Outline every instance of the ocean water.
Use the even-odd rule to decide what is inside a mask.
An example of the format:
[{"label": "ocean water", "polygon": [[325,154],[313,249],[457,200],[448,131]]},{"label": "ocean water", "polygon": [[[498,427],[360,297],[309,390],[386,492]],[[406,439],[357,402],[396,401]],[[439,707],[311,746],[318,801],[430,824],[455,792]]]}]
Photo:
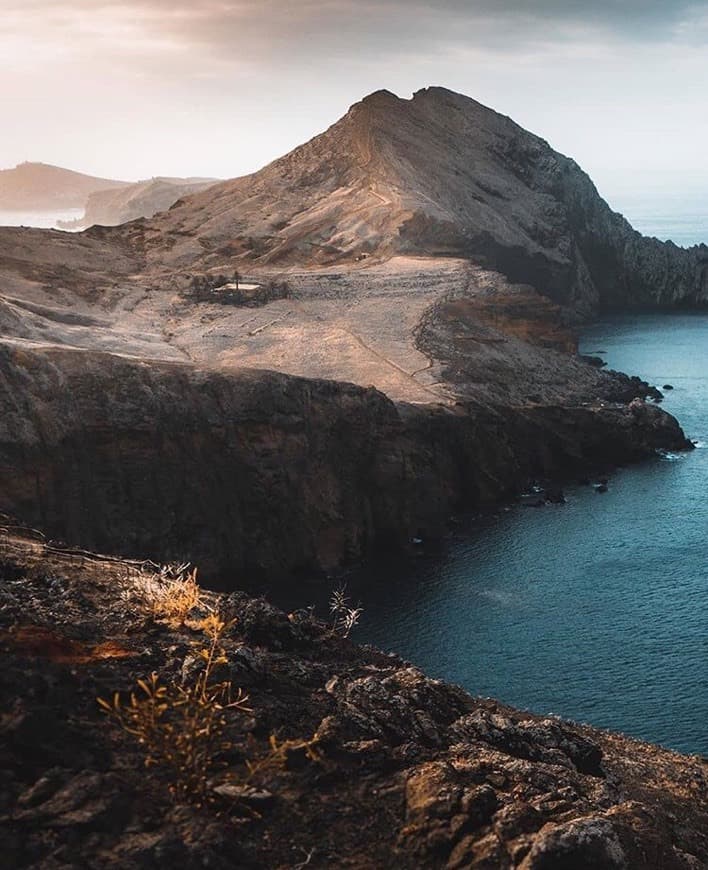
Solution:
[{"label": "ocean water", "polygon": [[690,453],[665,456],[615,473],[604,496],[585,486],[571,486],[566,492],[568,503],[537,509],[518,507],[483,520],[451,541],[443,554],[424,554],[409,563],[379,564],[353,585],[352,592],[366,608],[355,638],[399,653],[433,675],[461,684],[474,695],[489,696],[538,713],[552,713],[656,742],[681,751],[708,754],[708,448],[708,341],[708,314],[626,316],[598,323],[584,334],[582,351],[602,354],[611,367],[638,374],[656,385],[672,384],[676,389],[666,392],[665,408],[679,417],[687,434],[702,446]]},{"label": "ocean water", "polygon": [[607,199],[612,208],[624,214],[634,228],[643,234],[665,241],[670,240],[682,247],[689,247],[700,243],[708,244],[708,191],[702,181],[689,187],[684,179],[679,190],[672,189],[664,178],[664,185],[654,189],[643,190],[637,179],[631,179],[624,184],[629,186],[618,185]]},{"label": "ocean water", "polygon": [[635,203],[631,208],[631,216],[627,215],[634,228],[645,235],[658,238],[663,241],[672,241],[680,247],[690,247],[697,244],[708,244],[708,209],[704,206],[689,202],[682,207],[677,205],[670,213],[646,203]]},{"label": "ocean water", "polygon": [[84,208],[79,209],[67,209],[56,211],[30,211],[0,210],[0,226],[20,226],[42,228],[56,228],[58,220],[73,220],[83,216]]}]

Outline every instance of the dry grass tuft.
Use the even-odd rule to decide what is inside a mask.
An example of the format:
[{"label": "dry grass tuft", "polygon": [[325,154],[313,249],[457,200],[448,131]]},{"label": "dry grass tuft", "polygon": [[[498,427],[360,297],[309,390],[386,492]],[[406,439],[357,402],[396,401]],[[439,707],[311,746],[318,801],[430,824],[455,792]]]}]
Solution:
[{"label": "dry grass tuft", "polygon": [[291,765],[298,765],[301,761],[314,762],[322,762],[322,756],[318,748],[318,737],[313,737],[306,740],[290,739],[280,741],[274,733],[269,736],[269,747],[267,752],[259,758],[246,761],[249,780],[256,779],[267,774],[288,769]]},{"label": "dry grass tuft", "polygon": [[346,638],[358,623],[363,612],[363,608],[359,605],[355,607],[352,606],[344,584],[333,591],[329,603],[332,622],[332,629],[334,633]]},{"label": "dry grass tuft", "polygon": [[204,594],[197,580],[197,568],[190,569],[189,563],[162,566],[158,574],[141,574],[133,583],[126,596],[131,604],[136,604],[148,610],[153,619],[175,626],[182,626],[193,610],[204,606]]}]

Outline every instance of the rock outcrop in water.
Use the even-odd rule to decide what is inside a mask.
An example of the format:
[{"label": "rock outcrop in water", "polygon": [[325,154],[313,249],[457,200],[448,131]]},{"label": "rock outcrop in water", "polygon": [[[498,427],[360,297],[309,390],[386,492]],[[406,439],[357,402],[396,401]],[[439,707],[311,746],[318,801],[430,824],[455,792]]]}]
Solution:
[{"label": "rock outcrop in water", "polygon": [[[162,583],[149,566],[59,549],[0,521],[0,686],[6,702],[0,718],[0,833],[6,867],[46,870],[80,867],[119,870],[164,867],[259,870],[263,868],[435,868],[487,870],[700,870],[708,865],[708,767],[706,761],[550,717],[520,712],[428,677],[395,656],[358,647],[303,612],[287,616],[264,601],[239,592],[228,596],[205,595],[180,627],[156,620],[144,595]],[[145,751],[102,714],[96,700],[138,689],[135,682],[156,673],[163,687],[190,686],[201,666],[206,607],[234,620],[221,637],[218,676],[247,691],[250,711],[226,710],[222,749],[207,758],[205,793],[170,796],[176,773],[166,763],[144,767]]]}]

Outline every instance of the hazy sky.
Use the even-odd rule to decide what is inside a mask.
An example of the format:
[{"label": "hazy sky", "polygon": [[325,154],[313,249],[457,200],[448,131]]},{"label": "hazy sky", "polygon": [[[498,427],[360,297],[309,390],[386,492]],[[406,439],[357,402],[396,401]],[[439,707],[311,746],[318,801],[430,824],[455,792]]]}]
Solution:
[{"label": "hazy sky", "polygon": [[424,85],[442,85],[467,94],[510,116],[580,162],[607,195],[631,195],[654,189],[708,189],[708,0],[428,0],[23,0],[0,0],[0,96],[3,126],[0,141],[0,168],[28,159],[56,163],[92,173],[129,179],[159,174],[233,176],[252,171],[328,126],[365,94],[384,87],[406,97]]}]

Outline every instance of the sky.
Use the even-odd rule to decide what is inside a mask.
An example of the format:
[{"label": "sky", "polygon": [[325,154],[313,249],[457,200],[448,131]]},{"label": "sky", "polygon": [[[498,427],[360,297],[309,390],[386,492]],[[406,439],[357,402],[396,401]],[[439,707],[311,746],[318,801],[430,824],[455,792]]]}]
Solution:
[{"label": "sky", "polygon": [[509,116],[579,162],[611,202],[649,196],[703,196],[708,190],[708,62],[708,0],[410,0],[64,0],[0,0],[0,104],[1,108],[0,169],[36,159],[112,178],[135,179],[161,175],[232,177],[253,171],[326,128],[367,93],[384,87],[406,98],[423,86],[440,85],[462,92]]}]

